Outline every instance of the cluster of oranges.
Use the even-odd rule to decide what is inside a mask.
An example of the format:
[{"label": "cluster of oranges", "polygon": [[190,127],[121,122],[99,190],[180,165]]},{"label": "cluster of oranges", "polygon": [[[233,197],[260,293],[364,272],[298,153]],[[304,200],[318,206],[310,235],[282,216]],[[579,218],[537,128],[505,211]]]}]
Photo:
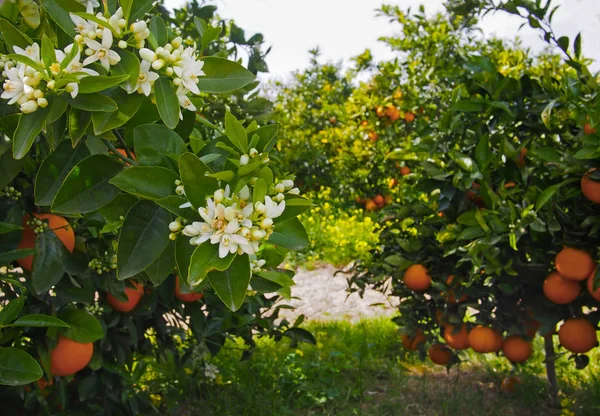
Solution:
[{"label": "cluster of oranges", "polygon": [[408,123],[412,123],[415,119],[415,114],[409,110],[405,112],[397,109],[394,105],[387,105],[386,107],[380,106],[376,107],[376,115],[381,118],[386,117],[391,123],[395,122],[401,118],[402,118]]},{"label": "cluster of oranges", "polygon": [[390,195],[383,196],[382,194],[377,194],[372,198],[368,198],[363,200],[357,197],[357,203],[365,204],[365,210],[370,212],[379,210],[393,202],[393,197]]},{"label": "cluster of oranges", "polygon": [[[59,335],[56,345],[50,352],[51,364],[51,371],[54,376],[70,376],[86,367],[89,363],[93,355],[93,343],[80,343],[64,336]],[[35,248],[35,243],[38,233],[47,230],[51,230],[63,244],[68,251],[72,253],[75,247],[75,233],[69,223],[64,217],[53,214],[36,214],[32,216],[37,219],[36,224],[40,221],[47,221],[47,227],[38,227],[34,229],[29,225],[34,223],[29,215],[23,216],[23,233],[19,248]],[[122,313],[132,312],[140,302],[144,294],[144,287],[141,283],[132,281],[133,287],[128,287],[124,289],[126,301],[118,300],[111,292],[106,295],[107,303],[115,310]],[[203,298],[203,293],[181,293],[179,278],[177,276],[174,295],[183,302],[194,302]],[[32,271],[35,256],[28,256],[18,260],[19,265],[25,270]],[[39,385],[42,390],[49,383],[42,378],[44,386]]]}]

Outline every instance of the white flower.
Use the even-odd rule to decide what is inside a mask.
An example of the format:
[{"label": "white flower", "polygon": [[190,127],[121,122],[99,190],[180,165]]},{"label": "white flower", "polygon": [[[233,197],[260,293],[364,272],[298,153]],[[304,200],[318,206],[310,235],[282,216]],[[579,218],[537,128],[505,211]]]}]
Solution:
[{"label": "white flower", "polygon": [[65,90],[70,94],[73,99],[77,97],[78,93],[78,89],[79,85],[78,83],[73,82],[67,84]]},{"label": "white flower", "polygon": [[20,55],[25,56],[31,59],[35,62],[40,63],[40,49],[38,44],[36,43],[32,43],[34,44],[28,46],[24,49],[21,48],[17,46],[13,46],[14,51],[15,53]]},{"label": "white flower", "polygon": [[109,25],[114,29],[116,33],[121,34],[121,29],[119,23],[119,22],[124,16],[123,10],[120,6],[116,11],[108,20]]},{"label": "white flower", "polygon": [[64,71],[70,73],[85,73],[83,74],[79,74],[81,76],[85,76],[84,74],[90,75],[98,75],[98,72],[88,68],[84,67],[80,60],[81,54],[79,50],[70,62],[65,64],[64,61],[70,53],[73,47],[80,48],[74,44],[70,44],[65,48],[64,52],[59,50],[55,50],[56,60],[61,63],[61,65],[65,66]]},{"label": "white flower", "polygon": [[86,13],[93,14],[93,10],[94,8],[98,8],[100,5],[100,3],[96,0],[78,0],[79,3],[86,6]]},{"label": "white flower", "polygon": [[[197,108],[194,105],[188,97],[187,94],[189,91],[185,88],[181,86],[179,86],[176,92],[177,97],[179,101],[180,106],[185,109],[191,111],[196,111]],[[180,119],[184,118],[183,117],[182,113],[180,111]]]},{"label": "white flower", "polygon": [[199,76],[206,75],[202,70],[204,62],[196,59],[194,55],[194,48],[189,47],[184,50],[181,56],[182,59],[174,65],[174,73],[181,79],[182,85],[196,95],[201,94],[197,85]]},{"label": "white flower", "polygon": [[114,65],[119,62],[121,58],[116,52],[111,50],[113,42],[113,37],[112,33],[109,29],[105,28],[103,29],[102,44],[94,40],[87,38],[83,39],[89,49],[90,48],[94,53],[83,61],[83,65],[86,66],[94,62],[99,61],[106,70],[110,70],[110,65]]},{"label": "white flower", "polygon": [[137,92],[146,96],[149,96],[151,92],[153,83],[160,77],[157,73],[150,71],[150,63],[147,61],[142,61],[140,65],[140,70],[137,82],[135,88]]},{"label": "white flower", "polygon": [[5,81],[3,85],[4,91],[0,97],[9,100],[8,103],[10,105],[15,103],[23,96],[33,92],[34,91],[32,87],[24,84],[25,72],[25,65],[22,64],[17,67],[13,67],[6,70],[5,71],[7,79]]},{"label": "white flower", "polygon": [[288,190],[294,187],[294,181],[290,180],[284,180],[281,182],[283,185],[285,190]]},{"label": "white flower", "polygon": [[278,204],[272,200],[269,196],[265,196],[265,216],[269,218],[276,218],[280,216],[284,212],[285,208],[285,201],[283,201]]},{"label": "white flower", "polygon": [[229,222],[225,229],[217,231],[211,238],[210,240],[212,244],[219,244],[219,257],[223,258],[230,254],[238,252],[238,249],[249,246],[248,240],[242,236],[236,233],[240,228],[239,224],[235,219],[234,221]]},{"label": "white flower", "polygon": [[97,23],[85,19],[79,16],[69,13],[70,17],[72,21],[75,25],[75,29],[78,33],[84,37],[88,37],[91,33],[95,38],[95,32],[98,27]]},{"label": "white flower", "polygon": [[183,234],[189,237],[193,237],[190,240],[190,244],[195,245],[199,245],[208,240],[213,236],[214,232],[213,228],[207,223],[201,222],[194,222],[191,224],[186,226],[183,230]]}]

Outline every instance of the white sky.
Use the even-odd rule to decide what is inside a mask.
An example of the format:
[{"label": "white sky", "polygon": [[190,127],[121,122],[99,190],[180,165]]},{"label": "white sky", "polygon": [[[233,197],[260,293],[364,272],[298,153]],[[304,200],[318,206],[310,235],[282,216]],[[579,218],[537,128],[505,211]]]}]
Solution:
[{"label": "white sky", "polygon": [[[368,48],[372,50],[376,60],[386,59],[392,56],[384,44],[376,40],[380,37],[392,35],[399,26],[381,17],[375,17],[375,10],[383,3],[397,5],[405,9],[410,6],[416,9],[420,4],[424,4],[429,14],[442,9],[443,0],[232,0],[215,0],[210,3],[218,5],[218,12],[222,17],[234,19],[237,25],[245,30],[247,36],[259,31],[263,34],[267,45],[272,45],[272,49],[267,58],[271,77],[284,78],[293,70],[305,68],[308,64],[308,50],[316,46],[321,48],[321,59],[325,61],[347,60]],[[600,62],[600,0],[554,0],[552,4],[561,5],[554,17],[553,24],[556,34],[569,36],[572,42],[578,31],[582,31],[584,55]],[[518,32],[521,19],[502,13],[486,17],[481,24],[485,34],[511,39],[519,36],[525,45],[537,51],[545,46],[538,33],[526,26]],[[165,0],[167,7],[180,7],[186,0]],[[600,65],[597,61],[592,67],[599,71]]]}]

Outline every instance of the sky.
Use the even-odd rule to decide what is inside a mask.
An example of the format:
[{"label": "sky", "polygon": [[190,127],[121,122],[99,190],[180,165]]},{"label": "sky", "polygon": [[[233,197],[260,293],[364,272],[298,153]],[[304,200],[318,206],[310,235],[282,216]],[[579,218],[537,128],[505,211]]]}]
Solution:
[{"label": "sky", "polygon": [[[383,3],[399,6],[404,9],[410,7],[414,9],[423,4],[428,14],[442,10],[443,0],[230,0],[214,0],[209,3],[218,5],[218,12],[222,17],[234,19],[237,25],[244,29],[247,36],[259,31],[263,34],[267,45],[273,46],[266,60],[270,70],[268,78],[287,79],[291,71],[306,68],[309,62],[309,49],[319,46],[322,52],[321,61],[346,62],[351,58],[363,52],[365,48],[371,49],[376,60],[383,60],[393,56],[389,49],[377,38],[392,35],[398,26],[381,17],[376,17],[376,10]],[[561,6],[554,16],[553,23],[556,34],[569,36],[572,42],[578,31],[582,32],[584,55],[598,61],[591,67],[596,71],[600,70],[600,0],[553,0],[553,4]],[[547,45],[539,37],[539,33],[527,27],[518,30],[522,20],[504,13],[487,16],[480,24],[486,36],[495,35],[502,38],[513,39],[519,35],[524,45],[538,51]],[[178,7],[185,4],[185,0],[165,0],[166,7]]]}]

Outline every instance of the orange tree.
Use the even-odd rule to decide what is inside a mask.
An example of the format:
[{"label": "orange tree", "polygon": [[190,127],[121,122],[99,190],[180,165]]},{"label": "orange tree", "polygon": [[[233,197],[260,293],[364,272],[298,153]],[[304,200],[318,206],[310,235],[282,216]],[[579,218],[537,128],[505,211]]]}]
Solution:
[{"label": "orange tree", "polygon": [[[314,341],[308,333],[284,320],[277,324],[279,296],[289,296],[293,272],[277,269],[287,250],[306,245],[306,233],[296,217],[311,205],[297,193],[292,176],[282,176],[268,157],[277,133],[277,125],[258,126],[240,104],[229,107],[247,123],[225,110],[224,121],[197,116],[219,100],[224,105],[242,101],[255,81],[254,74],[230,58],[236,49],[231,21],[214,28],[213,8],[208,16],[165,20],[152,12],[151,0],[94,2],[30,0],[0,5],[2,88],[0,103],[2,139],[0,146],[0,377],[0,393],[5,414],[48,414],[63,411],[70,413],[135,414],[157,411],[144,384],[147,362],[168,360],[174,367],[191,371],[190,384],[178,387],[180,393],[198,394],[204,372],[196,345],[217,353],[229,336],[239,336],[252,347],[254,335],[287,336],[296,341]],[[197,4],[176,13],[199,11]],[[254,57],[254,71],[262,70]],[[188,31],[191,23],[198,32]]]},{"label": "orange tree", "polygon": [[[350,283],[359,290],[369,285],[382,288],[392,284],[394,295],[400,297],[400,316],[395,319],[404,334],[404,346],[428,354],[434,362],[450,366],[460,361],[460,351],[469,348],[481,353],[501,353],[515,365],[528,359],[532,352],[532,339],[538,332],[545,337],[546,362],[551,394],[556,398],[555,354],[553,340],[556,329],[563,349],[580,369],[587,365],[586,353],[597,346],[598,294],[599,279],[594,279],[598,245],[597,185],[594,161],[598,156],[598,137],[595,129],[598,118],[597,80],[591,75],[581,54],[581,36],[572,41],[554,34],[550,26],[554,9],[547,3],[514,0],[505,3],[449,1],[446,26],[462,33],[451,44],[435,43],[450,50],[431,55],[431,48],[419,49],[428,43],[402,37],[391,42],[410,56],[392,81],[436,90],[429,103],[435,104],[428,123],[420,127],[417,140],[401,144],[387,156],[390,160],[409,161],[416,172],[412,188],[419,198],[405,198],[386,210],[387,229],[382,232],[383,250],[375,253],[372,264],[358,264]],[[558,46],[566,56],[564,65],[551,56],[532,63],[527,56],[520,68],[509,70],[488,50],[473,50],[469,45],[472,25],[480,13],[499,10],[523,16],[531,27],[542,30],[545,40]],[[388,9],[405,27],[411,20],[399,9]],[[439,72],[437,56],[444,56],[454,61],[443,62]],[[421,74],[428,74],[435,83],[429,87]],[[448,351],[455,351],[449,360]]]}]

